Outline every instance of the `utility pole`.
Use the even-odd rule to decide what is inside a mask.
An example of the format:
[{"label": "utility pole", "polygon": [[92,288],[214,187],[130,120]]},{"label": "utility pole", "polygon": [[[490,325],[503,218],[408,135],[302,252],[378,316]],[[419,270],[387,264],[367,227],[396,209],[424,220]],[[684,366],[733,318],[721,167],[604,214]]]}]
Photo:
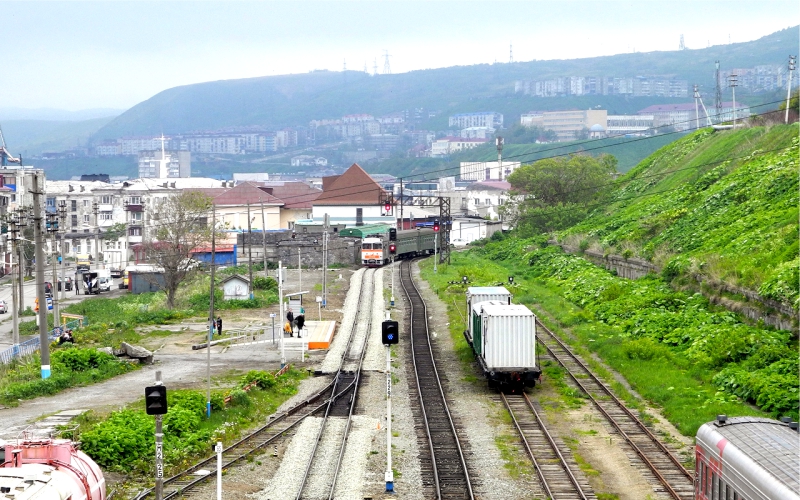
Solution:
[{"label": "utility pole", "polygon": [[502,163],[502,159],[503,139],[501,136],[496,136],[496,146],[498,154],[499,180],[504,180],[504,175]]},{"label": "utility pole", "polygon": [[207,418],[211,417],[211,387],[210,360],[211,344],[215,327],[214,310],[215,274],[215,236],[216,230],[215,207],[212,202],[212,235],[210,287],[209,329],[208,331],[207,348]]},{"label": "utility pole", "polygon": [[400,225],[399,230],[405,229],[404,225],[403,206],[403,180],[401,176],[400,181]]},{"label": "utility pole", "polygon": [[17,245],[19,228],[17,215],[12,213],[10,220],[9,232],[11,236],[12,256],[11,268],[12,282],[12,305],[13,309],[12,322],[12,343],[13,347],[12,354],[15,359],[19,352],[19,327],[18,292],[16,284],[16,280],[17,274],[14,268],[15,262],[18,267],[20,265],[17,252]]},{"label": "utility pole", "polygon": [[33,196],[35,256],[36,279],[35,277],[36,296],[40,305],[38,314],[39,320],[40,353],[41,359],[41,373],[42,379],[48,379],[51,374],[46,300],[44,289],[44,257],[42,224],[43,220],[42,209],[42,198],[44,194],[43,171],[34,171],[31,192]]},{"label": "utility pole", "polygon": [[266,240],[266,219],[265,215],[263,199],[261,201],[262,229],[262,236],[263,256],[264,276],[267,277],[267,263]]},{"label": "utility pole", "polygon": [[789,71],[787,90],[787,96],[785,114],[785,124],[789,124],[789,116],[790,102],[793,73],[795,69],[796,63],[796,56],[791,56],[790,54],[789,59],[788,67]]},{"label": "utility pole", "polygon": [[737,74],[730,74],[730,86],[732,89],[732,93],[733,103],[732,107],[733,119],[733,128],[736,129],[736,110],[735,91],[735,87],[738,86],[737,81]]},{"label": "utility pole", "polygon": [[[17,274],[18,278],[17,282],[18,288],[18,313],[19,315],[23,314],[25,310],[24,287],[24,268],[25,264],[24,253],[24,244],[18,243],[17,246],[17,256],[16,254],[18,265]],[[17,209],[18,217],[18,227],[24,227],[28,226],[29,214],[25,208],[21,207]]]},{"label": "utility pole", "polygon": [[698,102],[700,98],[698,90],[698,86],[695,84],[693,87],[693,95],[695,102],[695,112],[696,116],[695,129],[699,129],[700,128],[699,123],[699,109]]},{"label": "utility pole", "polygon": [[[47,232],[52,235],[51,247],[52,271],[52,289],[53,314],[54,328],[60,325],[58,298],[58,277],[56,267],[56,262],[58,253],[56,246],[56,237],[58,230],[58,213],[46,213],[47,223]],[[47,309],[46,304],[45,305],[45,309]]]},{"label": "utility pole", "polygon": [[[65,258],[63,250],[64,248],[64,237],[66,221],[66,201],[62,201],[59,206],[58,212],[59,220],[59,232],[61,243],[59,248],[60,254],[60,261],[61,275],[63,280],[61,300],[66,301],[66,275],[64,269],[64,262]],[[72,286],[75,286],[74,282]]]},{"label": "utility pole", "polygon": [[99,239],[99,210],[99,205],[95,200],[92,204],[92,210],[94,215],[95,227],[95,232],[94,236],[96,264],[95,263],[96,267],[100,258]]},{"label": "utility pole", "polygon": [[722,121],[722,107],[721,86],[720,69],[720,65],[719,60],[715,62],[716,71],[715,75],[716,81],[715,98],[716,120],[718,124]]},{"label": "utility pole", "polygon": [[252,233],[250,211],[250,204],[248,201],[247,206],[248,233],[247,237],[248,257],[249,283],[249,297],[250,299],[254,298],[253,276],[252,263],[252,240],[251,242]]}]

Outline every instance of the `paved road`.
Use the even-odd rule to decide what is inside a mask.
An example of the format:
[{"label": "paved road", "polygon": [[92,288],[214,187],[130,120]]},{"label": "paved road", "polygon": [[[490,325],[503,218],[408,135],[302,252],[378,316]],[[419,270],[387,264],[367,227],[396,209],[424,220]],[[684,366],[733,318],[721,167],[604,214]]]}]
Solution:
[{"label": "paved road", "polygon": [[[12,288],[10,278],[5,278],[0,286],[0,299],[5,301],[8,306],[8,313],[4,314],[0,314],[0,351],[8,348],[12,346],[13,315],[16,314],[12,305]],[[98,296],[94,296],[76,295],[74,288],[70,291],[58,292],[57,298],[60,304],[67,305]],[[26,282],[23,288],[24,302],[24,306],[33,308],[36,294],[34,282]],[[119,280],[115,279],[110,293],[102,293],[99,297],[115,297],[127,292],[123,290],[119,290],[117,285]],[[65,267],[64,275],[74,277],[75,273],[75,267]],[[46,280],[52,282],[52,273],[46,272]],[[23,317],[20,321],[31,321],[34,317]],[[24,341],[31,337],[25,337],[20,340]],[[66,301],[62,301],[62,296],[66,297]]]}]

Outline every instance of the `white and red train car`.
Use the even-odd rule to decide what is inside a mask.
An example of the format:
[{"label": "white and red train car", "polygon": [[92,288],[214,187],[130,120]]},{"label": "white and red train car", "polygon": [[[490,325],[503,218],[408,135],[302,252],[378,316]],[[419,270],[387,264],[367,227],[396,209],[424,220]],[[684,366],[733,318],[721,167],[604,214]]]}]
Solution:
[{"label": "white and red train car", "polygon": [[0,446],[4,452],[3,461],[0,465],[0,499],[28,500],[105,500],[106,496],[104,476],[99,466],[88,456],[75,448],[71,441],[63,439],[23,439],[10,442],[0,442]]},{"label": "white and red train car", "polygon": [[753,417],[727,417],[721,414],[716,421],[704,424],[697,432],[696,443],[695,500],[800,500],[800,436],[796,422]]}]

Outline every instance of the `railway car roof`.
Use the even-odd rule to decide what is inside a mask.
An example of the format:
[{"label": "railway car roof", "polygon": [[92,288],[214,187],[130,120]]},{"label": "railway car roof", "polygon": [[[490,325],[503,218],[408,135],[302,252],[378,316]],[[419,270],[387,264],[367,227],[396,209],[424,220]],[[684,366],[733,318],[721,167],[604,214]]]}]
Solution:
[{"label": "railway car roof", "polygon": [[499,286],[485,286],[481,287],[467,287],[467,295],[501,295],[505,294],[510,295],[510,293],[505,287]]},{"label": "railway car roof", "polygon": [[482,302],[480,304],[484,312],[489,315],[516,316],[533,316],[533,314],[526,306],[518,304],[499,304],[491,302]]},{"label": "railway car roof", "polygon": [[698,432],[697,439],[707,446],[719,446],[720,439],[714,439],[714,431],[723,439],[727,440],[725,447],[733,445],[766,471],[770,473],[794,492],[800,494],[800,434],[782,422],[770,419],[754,417],[730,417],[723,423],[716,421],[703,425]]}]

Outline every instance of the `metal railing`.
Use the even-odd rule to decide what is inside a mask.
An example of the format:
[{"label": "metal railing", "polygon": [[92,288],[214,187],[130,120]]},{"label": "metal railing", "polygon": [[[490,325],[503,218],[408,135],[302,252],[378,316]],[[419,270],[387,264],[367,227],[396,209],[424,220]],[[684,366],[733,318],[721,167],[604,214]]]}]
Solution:
[{"label": "metal railing", "polygon": [[[40,350],[40,340],[37,335],[23,342],[16,346],[0,351],[0,364],[8,364],[16,359],[20,359],[34,354]],[[56,340],[62,335],[62,326],[57,326],[48,332],[48,337],[51,342]],[[66,329],[74,329],[81,326],[81,320],[73,320],[65,324]],[[89,322],[83,319],[83,327]]]}]

